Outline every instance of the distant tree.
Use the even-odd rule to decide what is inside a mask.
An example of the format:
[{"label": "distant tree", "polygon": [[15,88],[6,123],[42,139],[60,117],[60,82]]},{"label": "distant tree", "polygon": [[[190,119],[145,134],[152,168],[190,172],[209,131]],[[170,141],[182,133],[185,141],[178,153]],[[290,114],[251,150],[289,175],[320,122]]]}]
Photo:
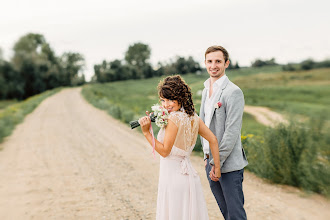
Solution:
[{"label": "distant tree", "polygon": [[309,70],[314,68],[315,63],[312,59],[308,59],[302,62],[301,63],[301,69],[304,70]]},{"label": "distant tree", "polygon": [[[16,86],[16,92],[7,93],[7,97],[12,96],[8,94],[15,94],[15,98],[23,99],[33,95],[37,94],[46,90],[61,86],[67,86],[80,85],[84,83],[85,79],[82,73],[84,62],[83,56],[77,53],[64,53],[61,57],[57,57],[55,53],[42,34],[29,33],[21,37],[15,44],[13,48],[14,54],[10,62],[10,66],[7,62],[3,67],[7,71],[5,76],[9,86],[12,81]],[[7,91],[12,91],[12,87]],[[8,79],[8,74],[10,75],[10,79]]]},{"label": "distant tree", "polygon": [[201,70],[201,68],[198,62],[197,62],[190,56],[187,58],[186,58],[178,56],[173,59],[175,60],[171,60],[167,63],[163,64],[159,62],[158,65],[159,67],[157,71],[157,75],[161,74],[166,75],[179,74],[196,73],[196,72]]},{"label": "distant tree", "polygon": [[173,63],[174,67],[176,70],[176,74],[185,74],[189,72],[189,68],[186,61],[184,57],[177,57],[177,59],[175,63]]},{"label": "distant tree", "polygon": [[314,68],[326,68],[330,67],[330,60],[328,60],[330,59],[319,62],[315,63]]},{"label": "distant tree", "polygon": [[111,77],[107,74],[106,70],[110,68],[106,66],[108,65],[106,61],[105,60],[100,64],[98,64],[94,65],[94,72],[97,83],[98,82],[102,83],[111,81]]},{"label": "distant tree", "polygon": [[194,60],[190,55],[187,59],[183,57],[177,57],[175,63],[174,61],[173,66],[175,69],[176,73],[180,74],[195,73],[200,70],[201,70],[199,63],[195,61]]},{"label": "distant tree", "polygon": [[21,78],[17,77],[18,73],[14,70],[13,66],[11,63],[4,60],[0,61],[0,99],[23,99],[24,95],[24,82]]},{"label": "distant tree", "polygon": [[152,73],[150,76],[150,68],[151,64],[149,62],[151,51],[150,47],[146,44],[141,43],[137,43],[130,45],[125,55],[125,59],[128,64],[129,64],[131,70],[132,68],[136,69],[131,71],[135,72],[132,74],[133,78],[137,79],[138,78],[147,78],[152,76]]},{"label": "distant tree", "polygon": [[189,56],[187,60],[186,59],[186,63],[188,67],[188,72],[191,73],[196,73],[196,72],[201,70],[200,64],[194,60],[192,56]]},{"label": "distant tree", "polygon": [[134,44],[129,46],[129,47],[125,55],[125,58],[126,62],[132,65],[136,65],[141,67],[148,63],[151,54],[151,50],[149,46],[145,44],[141,43],[136,43]]},{"label": "distant tree", "polygon": [[122,64],[121,60],[116,59],[112,61],[108,62],[104,60],[102,64],[96,65],[94,65],[94,69],[95,75],[94,80],[101,83],[106,82],[118,81],[123,80],[131,79],[137,76],[134,76],[134,75],[136,68],[131,65],[127,64],[127,65]]},{"label": "distant tree", "polygon": [[[51,70],[55,69],[59,69],[59,65],[58,60],[55,55],[53,51],[42,35],[30,33],[22,37],[18,40],[14,46],[14,55],[12,61],[14,67],[18,74],[17,77],[21,78],[24,82],[24,98],[37,94],[46,90],[50,89],[47,82],[51,76]],[[53,86],[55,87],[60,85],[57,78]],[[54,65],[56,66],[54,69]]]},{"label": "distant tree", "polygon": [[271,58],[270,60],[266,60],[264,61],[260,59],[257,59],[253,62],[252,62],[251,66],[254,67],[260,67],[264,66],[279,65],[275,62],[275,58]]},{"label": "distant tree", "polygon": [[161,62],[158,62],[155,68],[154,75],[155,76],[160,76],[164,75],[164,68]]},{"label": "distant tree", "polygon": [[154,76],[155,74],[155,72],[152,67],[151,64],[147,64],[143,67],[142,71],[144,75],[145,78],[150,78]]},{"label": "distant tree", "polygon": [[149,78],[155,76],[178,74],[195,73],[201,70],[199,63],[197,62],[190,56],[187,58],[178,56],[166,63],[158,62],[156,68],[153,68],[149,61],[151,51],[148,45],[140,43],[135,43],[129,47],[125,55],[125,62],[121,62],[120,60],[115,60],[108,63],[105,61],[101,64],[94,65],[94,69],[95,75],[93,76],[93,80],[99,82],[106,82],[122,80],[130,79],[134,79]]},{"label": "distant tree", "polygon": [[84,75],[78,73],[82,73],[83,70],[85,66],[85,60],[82,54],[70,52],[66,52],[61,56],[60,61],[63,73],[62,74],[63,85],[68,86],[73,86],[80,85],[84,83],[85,83]]},{"label": "distant tree", "polygon": [[113,76],[113,78],[111,81],[127,80],[131,78],[132,74],[131,69],[126,65],[122,64],[122,61],[121,61],[117,59],[115,60],[110,62],[109,65],[109,70],[110,68],[109,74],[110,72]]},{"label": "distant tree", "polygon": [[259,59],[257,59],[253,62],[252,62],[251,66],[254,67],[258,67],[265,66],[265,62]]},{"label": "distant tree", "polygon": [[232,59],[229,59],[230,63],[229,64],[228,69],[239,69],[240,68],[238,63],[237,61],[235,65],[231,60]]},{"label": "distant tree", "polygon": [[289,63],[282,66],[282,70],[284,71],[288,71],[305,70],[309,70],[317,68],[329,68],[330,66],[330,60],[325,60],[318,62],[314,61],[314,60],[310,58],[303,61],[299,63]]},{"label": "distant tree", "polygon": [[287,64],[282,66],[282,70],[285,71],[293,71],[297,70],[295,67],[295,65],[291,63],[289,63]]}]

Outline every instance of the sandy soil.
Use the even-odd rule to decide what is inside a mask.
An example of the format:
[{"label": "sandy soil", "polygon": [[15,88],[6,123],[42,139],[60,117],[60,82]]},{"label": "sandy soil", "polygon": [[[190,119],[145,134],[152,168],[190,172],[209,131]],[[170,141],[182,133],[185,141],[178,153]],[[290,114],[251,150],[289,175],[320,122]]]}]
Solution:
[{"label": "sandy soil", "polygon": [[[17,127],[11,136],[1,145],[0,158],[0,219],[140,219],[155,219],[159,161],[153,159],[150,148],[142,135],[136,131],[131,131],[129,127],[109,117],[106,113],[91,106],[80,96],[80,89],[67,89],[47,99]],[[307,195],[294,188],[270,184],[245,171],[244,187],[248,219],[330,219],[330,202],[319,195]],[[210,219],[222,219],[220,212],[212,195],[205,176],[202,158],[193,156],[192,161],[201,178],[206,200],[208,205]]]},{"label": "sandy soil", "polygon": [[280,114],[276,112],[272,111],[268,108],[267,107],[251,106],[245,105],[244,110],[246,112],[250,114],[255,117],[255,118],[258,122],[267,126],[271,126],[273,127],[279,123],[288,124],[288,121]]}]

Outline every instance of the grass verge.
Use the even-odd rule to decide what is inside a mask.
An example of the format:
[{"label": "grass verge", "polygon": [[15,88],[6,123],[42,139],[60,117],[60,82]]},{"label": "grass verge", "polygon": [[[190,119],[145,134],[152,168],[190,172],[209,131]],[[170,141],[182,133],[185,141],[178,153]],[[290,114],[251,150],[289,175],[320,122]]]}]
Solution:
[{"label": "grass verge", "polygon": [[10,105],[3,109],[0,113],[0,144],[4,139],[5,137],[10,135],[14,129],[16,125],[23,121],[24,117],[28,114],[32,112],[43,100],[61,90],[61,88],[57,88],[57,89],[50,90],[40,94],[31,97],[21,102],[14,104]]}]

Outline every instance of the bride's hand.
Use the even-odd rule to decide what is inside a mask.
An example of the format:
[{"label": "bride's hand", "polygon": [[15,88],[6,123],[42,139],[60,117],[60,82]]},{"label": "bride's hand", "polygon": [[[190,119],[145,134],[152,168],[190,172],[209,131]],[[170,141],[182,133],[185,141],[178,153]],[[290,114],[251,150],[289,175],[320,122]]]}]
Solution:
[{"label": "bride's hand", "polygon": [[139,119],[139,124],[141,125],[141,129],[143,133],[143,134],[148,133],[149,133],[149,129],[150,127],[151,121],[149,116],[145,116]]},{"label": "bride's hand", "polygon": [[211,179],[211,180],[216,182],[219,181],[220,176],[221,178],[221,173],[220,169],[215,169],[215,166],[212,166],[211,170],[209,174],[209,175]]},{"label": "bride's hand", "polygon": [[215,177],[219,180],[221,176],[221,170],[219,169],[215,169]]}]

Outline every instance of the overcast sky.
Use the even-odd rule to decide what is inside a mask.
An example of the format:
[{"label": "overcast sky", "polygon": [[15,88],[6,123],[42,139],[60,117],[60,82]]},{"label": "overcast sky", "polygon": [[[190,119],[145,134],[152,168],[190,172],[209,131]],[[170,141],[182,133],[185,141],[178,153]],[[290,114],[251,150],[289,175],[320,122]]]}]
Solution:
[{"label": "overcast sky", "polygon": [[241,66],[248,66],[255,58],[268,59],[274,57],[278,63],[298,62],[308,58],[319,60],[330,58],[330,1],[322,0],[225,0],[168,0],[164,1],[152,0],[58,0],[54,1],[42,0],[0,0],[0,46],[6,59],[10,59],[14,43],[22,36],[30,32],[43,34],[57,55],[70,51],[83,54],[87,63],[85,74],[88,80],[93,74],[93,65],[100,63],[104,60],[124,59],[124,54],[130,45],[137,42],[148,44],[152,50],[151,61],[154,65],[159,61],[164,62],[176,56],[193,56],[196,61],[203,62],[205,49],[210,45],[221,45],[228,49],[232,61],[238,61]]}]

